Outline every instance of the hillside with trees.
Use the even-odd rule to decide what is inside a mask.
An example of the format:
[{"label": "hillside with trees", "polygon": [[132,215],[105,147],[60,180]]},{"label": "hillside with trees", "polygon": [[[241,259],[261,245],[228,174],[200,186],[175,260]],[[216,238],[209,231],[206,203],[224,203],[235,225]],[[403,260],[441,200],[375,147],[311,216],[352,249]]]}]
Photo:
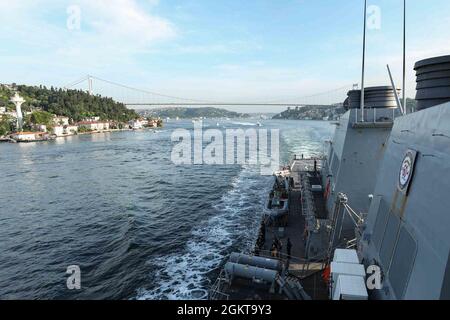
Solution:
[{"label": "hillside with trees", "polygon": [[[341,104],[337,104],[330,106],[306,106],[294,108],[289,108],[285,111],[279,114],[274,116],[273,119],[294,120],[309,120],[336,119],[343,115],[346,111]],[[416,99],[406,98],[406,108],[408,113],[416,111],[417,103]]]},{"label": "hillside with trees", "polygon": [[[14,87],[27,102],[23,105],[23,111],[29,111],[34,108],[54,114],[68,117],[75,122],[80,121],[85,117],[98,116],[103,120],[112,120],[120,122],[125,122],[140,117],[135,111],[127,108],[124,104],[116,102],[111,98],[91,95],[84,91],[78,90],[64,90],[51,87],[50,90],[44,86],[31,86],[19,85]],[[8,110],[14,110],[14,105],[9,100],[13,94],[12,90],[4,86],[0,86],[0,107],[7,107]]]},{"label": "hillside with trees", "polygon": [[211,107],[197,108],[181,108],[167,108],[148,110],[142,110],[140,114],[157,118],[178,118],[182,119],[205,118],[247,118],[250,116],[247,114],[234,112],[223,109],[215,108]]},{"label": "hillside with trees", "polygon": [[293,108],[289,108],[285,111],[279,114],[274,116],[273,119],[294,120],[322,120],[325,118],[331,120],[337,118],[345,112],[344,108],[339,104],[331,106],[305,106]]}]

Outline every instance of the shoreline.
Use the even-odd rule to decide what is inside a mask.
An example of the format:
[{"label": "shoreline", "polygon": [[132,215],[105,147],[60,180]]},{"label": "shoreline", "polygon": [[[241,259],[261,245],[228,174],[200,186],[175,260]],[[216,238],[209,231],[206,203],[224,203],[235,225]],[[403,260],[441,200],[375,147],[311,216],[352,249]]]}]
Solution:
[{"label": "shoreline", "polygon": [[[86,135],[102,134],[109,133],[125,132],[138,131],[145,131],[147,128],[140,130],[128,129],[112,129],[99,131],[83,132],[80,133],[61,136],[54,137],[53,139],[41,140],[19,141],[16,140],[11,138],[5,137],[0,138],[0,143],[30,143],[47,142],[56,141],[54,140],[70,137]],[[161,128],[148,128],[150,130],[151,129],[155,130],[158,129],[163,129]]]}]

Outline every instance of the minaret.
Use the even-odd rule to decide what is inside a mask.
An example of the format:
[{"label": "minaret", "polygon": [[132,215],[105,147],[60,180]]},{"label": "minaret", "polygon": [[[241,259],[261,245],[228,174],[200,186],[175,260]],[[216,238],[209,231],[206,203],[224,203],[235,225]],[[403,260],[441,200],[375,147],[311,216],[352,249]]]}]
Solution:
[{"label": "minaret", "polygon": [[23,116],[21,108],[22,104],[26,101],[16,92],[14,97],[11,98],[11,102],[15,104],[16,108],[17,118],[17,131],[22,131],[23,123]]}]

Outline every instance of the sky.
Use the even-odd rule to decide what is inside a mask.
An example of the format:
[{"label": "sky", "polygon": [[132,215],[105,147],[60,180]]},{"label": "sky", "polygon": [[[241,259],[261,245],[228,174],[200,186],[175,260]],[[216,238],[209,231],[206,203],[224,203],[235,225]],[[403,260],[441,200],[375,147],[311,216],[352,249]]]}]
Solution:
[{"label": "sky", "polygon": [[[13,83],[62,87],[88,74],[104,79],[155,92],[198,100],[251,102],[270,101],[290,101],[321,92],[348,87],[361,81],[361,66],[363,15],[363,0],[106,0],[0,0],[0,83]],[[369,9],[368,16],[366,85],[389,85],[386,63],[390,65],[397,85],[401,85],[402,71],[402,0],[368,0]],[[407,0],[407,95],[414,98],[415,90],[413,65],[418,60],[433,56],[450,54],[450,0]],[[238,110],[259,111],[243,107]]]}]

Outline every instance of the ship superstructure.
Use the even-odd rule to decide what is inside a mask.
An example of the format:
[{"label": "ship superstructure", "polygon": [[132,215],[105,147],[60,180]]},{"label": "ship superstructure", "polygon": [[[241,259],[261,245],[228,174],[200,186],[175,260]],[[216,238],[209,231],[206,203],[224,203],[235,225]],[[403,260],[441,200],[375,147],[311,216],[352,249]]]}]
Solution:
[{"label": "ship superstructure", "polygon": [[450,200],[447,195],[450,190],[450,102],[438,104],[450,100],[450,56],[423,60],[416,64],[418,89],[417,96],[419,111],[400,117],[396,120],[388,142],[383,161],[380,168],[362,239],[359,246],[360,257],[366,265],[376,263],[381,267],[384,280],[383,289],[374,291],[372,297],[386,299],[450,299],[450,266],[449,262],[450,238]]}]

